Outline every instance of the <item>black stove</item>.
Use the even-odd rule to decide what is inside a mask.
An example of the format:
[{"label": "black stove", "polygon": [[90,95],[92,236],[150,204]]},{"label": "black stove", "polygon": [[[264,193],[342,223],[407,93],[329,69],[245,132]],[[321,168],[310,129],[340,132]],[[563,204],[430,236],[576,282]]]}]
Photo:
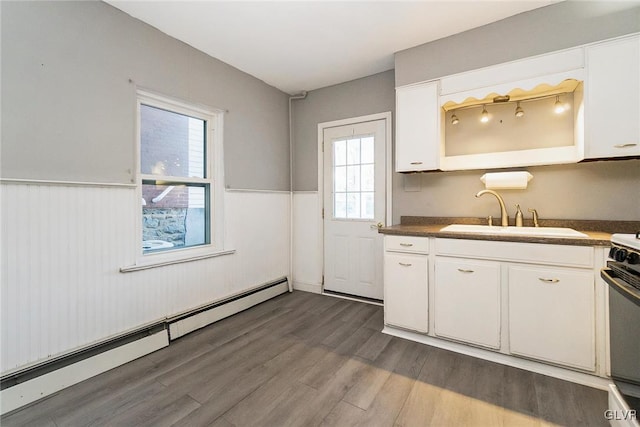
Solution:
[{"label": "black stove", "polygon": [[612,245],[607,263],[607,268],[601,269],[601,276],[609,286],[609,317],[610,359],[611,375],[614,381],[616,391],[622,396],[624,408],[617,415],[625,415],[630,425],[640,425],[636,422],[640,417],[640,233],[634,234],[614,234],[611,239]]}]

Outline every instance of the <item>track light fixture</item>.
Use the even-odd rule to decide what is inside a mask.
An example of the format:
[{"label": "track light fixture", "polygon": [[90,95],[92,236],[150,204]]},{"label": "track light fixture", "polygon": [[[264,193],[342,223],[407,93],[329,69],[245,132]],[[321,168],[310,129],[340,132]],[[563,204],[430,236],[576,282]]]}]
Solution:
[{"label": "track light fixture", "polygon": [[565,107],[563,103],[560,102],[559,95],[556,95],[556,100],[554,106],[554,112],[557,114],[561,114],[565,111]]},{"label": "track light fixture", "polygon": [[483,109],[481,113],[481,116],[480,121],[483,123],[487,123],[489,120],[489,114],[487,110],[485,105],[483,105]]},{"label": "track light fixture", "polygon": [[[514,114],[516,118],[521,118],[525,116],[525,111],[520,104],[527,102],[555,98],[555,102],[553,106],[553,110],[555,114],[562,114],[571,108],[571,104],[562,102],[559,96],[572,95],[569,92],[560,94],[552,94],[517,100],[510,100],[510,96],[497,96],[493,98],[493,104],[507,104],[516,103]],[[451,113],[449,121],[451,125],[456,125],[460,123],[460,119],[456,113],[460,111],[482,107],[480,118],[480,123],[487,123],[493,119],[487,110],[486,104],[472,104],[470,105],[464,105],[454,109],[446,110]],[[495,119],[499,119],[504,116],[502,107],[498,107],[494,114],[496,115]],[[539,117],[540,106],[533,107],[534,120],[538,120],[534,117]],[[466,116],[463,114],[461,119],[465,119]]]}]

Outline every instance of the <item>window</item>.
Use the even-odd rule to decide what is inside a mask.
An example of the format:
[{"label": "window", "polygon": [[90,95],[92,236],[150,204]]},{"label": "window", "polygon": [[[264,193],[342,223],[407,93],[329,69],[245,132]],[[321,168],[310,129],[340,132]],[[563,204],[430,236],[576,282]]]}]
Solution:
[{"label": "window", "polygon": [[370,135],[358,136],[348,139],[333,140],[334,162],[333,166],[334,182],[334,197],[333,216],[337,219],[374,219],[374,137]]},{"label": "window", "polygon": [[213,221],[215,212],[220,212],[221,197],[216,198],[216,186],[221,184],[214,177],[217,163],[221,161],[217,155],[220,150],[214,152],[213,148],[222,144],[214,139],[221,137],[221,132],[215,132],[221,120],[221,113],[210,111],[143,92],[138,92],[139,124],[139,183],[141,199],[141,240],[142,253],[146,255],[186,248],[220,246],[219,231]]}]

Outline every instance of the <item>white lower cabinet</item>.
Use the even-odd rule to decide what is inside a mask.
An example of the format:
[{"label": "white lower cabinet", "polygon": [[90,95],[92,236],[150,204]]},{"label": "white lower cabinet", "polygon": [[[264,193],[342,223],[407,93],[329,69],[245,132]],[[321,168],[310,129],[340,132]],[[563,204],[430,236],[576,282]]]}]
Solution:
[{"label": "white lower cabinet", "polygon": [[384,257],[384,311],[385,323],[391,325],[420,332],[428,332],[428,295],[427,291],[428,265],[428,259],[426,255],[418,254],[387,252]]},{"label": "white lower cabinet", "polygon": [[603,336],[605,314],[602,299],[602,283],[598,284],[599,266],[596,257],[604,257],[604,251],[597,251],[595,247],[455,239],[431,239],[407,236],[385,236],[384,274],[385,324],[512,355],[605,376],[604,362],[597,363],[596,354],[602,356],[606,351],[607,345]]},{"label": "white lower cabinet", "polygon": [[508,269],[509,333],[510,353],[592,371],[595,367],[595,285],[593,272],[568,269],[528,266],[518,266],[510,265]]},{"label": "white lower cabinet", "polygon": [[500,264],[492,261],[470,260],[437,257],[435,262],[434,331],[437,336],[445,337],[495,349],[500,349]]}]

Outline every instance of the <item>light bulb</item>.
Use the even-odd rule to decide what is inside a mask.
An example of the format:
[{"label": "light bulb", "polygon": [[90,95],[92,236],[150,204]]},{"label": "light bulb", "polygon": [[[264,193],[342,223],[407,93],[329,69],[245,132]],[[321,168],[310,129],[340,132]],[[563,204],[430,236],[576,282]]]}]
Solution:
[{"label": "light bulb", "polygon": [[557,114],[561,114],[565,111],[565,107],[564,104],[561,103],[559,99],[559,96],[556,96],[556,101],[554,105],[554,112]]},{"label": "light bulb", "polygon": [[489,114],[487,111],[485,106],[483,104],[483,109],[481,113],[481,117],[480,121],[483,123],[487,123],[489,120]]},{"label": "light bulb", "polygon": [[515,112],[515,116],[519,118],[524,116],[524,110],[520,107],[520,103],[518,100],[517,105]]},{"label": "light bulb", "polygon": [[451,117],[451,124],[454,125],[458,124],[459,123],[459,119],[454,113]]}]

